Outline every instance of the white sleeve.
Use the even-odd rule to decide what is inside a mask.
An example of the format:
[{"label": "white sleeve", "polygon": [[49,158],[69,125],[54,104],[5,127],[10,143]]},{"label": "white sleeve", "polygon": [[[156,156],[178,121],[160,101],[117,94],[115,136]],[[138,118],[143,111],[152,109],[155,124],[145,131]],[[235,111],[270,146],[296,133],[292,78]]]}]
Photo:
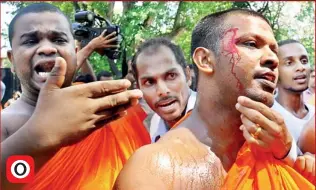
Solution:
[{"label": "white sleeve", "polygon": [[293,167],[295,161],[296,161],[298,154],[298,146],[296,144],[295,140],[293,139],[291,148],[288,154],[283,160],[285,163],[292,167]]}]

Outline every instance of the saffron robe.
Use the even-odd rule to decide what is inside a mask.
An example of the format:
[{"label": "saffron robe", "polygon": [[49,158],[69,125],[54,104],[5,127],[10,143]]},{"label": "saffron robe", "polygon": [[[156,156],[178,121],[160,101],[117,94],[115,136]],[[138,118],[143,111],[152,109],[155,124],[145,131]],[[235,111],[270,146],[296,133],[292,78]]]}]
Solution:
[{"label": "saffron robe", "polygon": [[40,170],[36,175],[34,180],[29,184],[27,185],[25,189],[34,190],[51,190],[55,189],[84,190],[111,190],[120,171],[128,159],[138,148],[151,142],[149,134],[143,124],[146,114],[139,104],[128,109],[126,116],[110,123],[103,127],[95,131],[83,140],[76,144],[61,148]]}]

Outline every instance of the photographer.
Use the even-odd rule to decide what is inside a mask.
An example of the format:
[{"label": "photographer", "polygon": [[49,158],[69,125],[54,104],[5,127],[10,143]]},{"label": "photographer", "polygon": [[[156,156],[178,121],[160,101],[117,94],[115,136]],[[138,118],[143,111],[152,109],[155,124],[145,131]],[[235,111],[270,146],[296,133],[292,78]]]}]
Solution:
[{"label": "photographer", "polygon": [[105,36],[106,32],[106,30],[104,30],[99,36],[91,40],[86,46],[81,49],[81,44],[79,41],[75,41],[77,42],[77,67],[78,71],[81,67],[81,70],[82,74],[89,74],[94,77],[93,78],[95,82],[97,80],[92,68],[88,60],[88,58],[92,53],[94,51],[99,52],[97,53],[102,54],[103,49],[106,48],[117,48],[120,46],[118,45],[112,45],[111,43],[117,40],[116,32],[112,32],[111,34]]}]

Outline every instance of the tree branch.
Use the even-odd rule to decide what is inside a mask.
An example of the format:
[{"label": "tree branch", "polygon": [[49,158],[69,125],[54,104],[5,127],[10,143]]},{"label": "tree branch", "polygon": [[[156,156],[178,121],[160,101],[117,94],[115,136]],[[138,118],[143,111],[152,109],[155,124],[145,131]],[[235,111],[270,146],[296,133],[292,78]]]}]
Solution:
[{"label": "tree branch", "polygon": [[183,6],[183,1],[180,1],[178,5],[178,7],[174,21],[173,28],[174,31],[180,24],[180,16]]},{"label": "tree branch", "polygon": [[183,9],[184,3],[183,1],[180,1],[178,5],[178,8],[175,16],[174,21],[173,27],[171,32],[160,35],[166,37],[167,37],[171,39],[172,39],[178,35],[185,30],[185,26],[181,23],[181,13]]},{"label": "tree branch", "polygon": [[261,8],[256,11],[262,14],[266,11],[268,11],[266,10],[270,7],[268,6],[269,4],[268,0],[267,3],[266,1],[262,8]]}]

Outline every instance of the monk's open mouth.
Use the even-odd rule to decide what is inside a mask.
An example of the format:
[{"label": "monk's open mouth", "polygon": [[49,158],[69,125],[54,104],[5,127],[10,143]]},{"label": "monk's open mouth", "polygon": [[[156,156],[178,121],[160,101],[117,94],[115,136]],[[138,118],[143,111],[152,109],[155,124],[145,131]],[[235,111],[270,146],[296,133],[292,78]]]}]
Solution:
[{"label": "monk's open mouth", "polygon": [[53,68],[55,64],[55,60],[48,60],[44,61],[41,61],[36,64],[34,68],[34,69],[38,75],[44,78],[47,78],[49,74]]}]

